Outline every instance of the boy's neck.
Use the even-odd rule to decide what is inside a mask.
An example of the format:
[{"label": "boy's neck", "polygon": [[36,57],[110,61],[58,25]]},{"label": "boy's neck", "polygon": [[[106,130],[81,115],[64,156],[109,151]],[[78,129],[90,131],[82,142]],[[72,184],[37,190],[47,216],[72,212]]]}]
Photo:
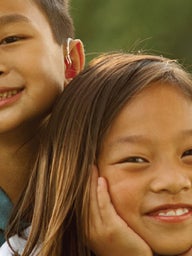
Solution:
[{"label": "boy's neck", "polygon": [[7,194],[13,203],[15,204],[24,188],[26,183],[27,182],[35,160],[36,154],[38,150],[39,140],[39,136],[35,135],[31,135],[31,132],[26,134],[22,132],[15,134],[10,133],[8,134],[0,134],[0,178],[0,186]]}]

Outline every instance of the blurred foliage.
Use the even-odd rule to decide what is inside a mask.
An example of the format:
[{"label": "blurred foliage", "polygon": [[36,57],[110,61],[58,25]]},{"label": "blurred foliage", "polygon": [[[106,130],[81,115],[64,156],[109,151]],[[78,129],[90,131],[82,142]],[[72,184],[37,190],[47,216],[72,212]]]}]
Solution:
[{"label": "blurred foliage", "polygon": [[99,53],[107,51],[113,51],[121,49],[133,52],[138,51],[142,51],[177,59],[190,69],[191,67],[192,61],[192,52],[191,48],[192,40],[192,35],[191,31],[192,25],[192,0],[128,0],[71,0],[71,13],[73,17],[76,30],[76,38],[80,38],[84,43],[88,61]]}]

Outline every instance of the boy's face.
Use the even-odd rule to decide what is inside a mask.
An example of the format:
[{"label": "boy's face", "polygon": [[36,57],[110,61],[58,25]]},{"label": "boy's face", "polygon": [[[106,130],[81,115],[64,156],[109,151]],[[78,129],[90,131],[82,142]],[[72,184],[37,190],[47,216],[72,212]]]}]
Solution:
[{"label": "boy's face", "polygon": [[[63,46],[59,46],[55,40],[48,22],[44,14],[39,9],[33,1],[27,0],[1,0],[0,7],[0,133],[14,129],[20,125],[31,122],[35,124],[43,117],[47,114],[56,98],[63,89],[65,78],[65,69],[63,51]],[[29,129],[34,127],[29,125]]]},{"label": "boy's face", "polygon": [[188,99],[177,89],[165,84],[156,84],[144,90],[126,105],[114,121],[104,139],[99,158],[99,163],[100,175],[107,178],[112,201],[118,213],[136,233],[144,239],[156,253],[164,255],[173,255],[181,253],[190,248],[192,244],[192,137],[192,102]]}]

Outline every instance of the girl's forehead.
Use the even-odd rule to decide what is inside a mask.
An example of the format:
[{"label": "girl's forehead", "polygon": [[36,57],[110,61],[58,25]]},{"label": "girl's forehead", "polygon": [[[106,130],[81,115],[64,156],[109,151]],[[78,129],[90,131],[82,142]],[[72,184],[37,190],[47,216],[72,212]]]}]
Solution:
[{"label": "girl's forehead", "polygon": [[190,85],[189,84],[188,88],[180,86],[177,84],[175,84],[167,82],[161,81],[157,81],[159,82],[154,82],[146,85],[130,99],[130,104],[136,100],[144,100],[145,98],[153,101],[153,99],[162,97],[162,103],[165,96],[166,95],[179,95],[185,98],[186,98],[187,102],[191,97],[192,99],[192,85],[190,89]]},{"label": "girl's forehead", "polygon": [[153,84],[147,88],[143,89],[140,93],[136,95],[128,102],[124,106],[113,120],[111,125],[107,134],[111,134],[113,138],[116,137],[120,134],[147,134],[151,136],[153,134],[161,136],[176,134],[179,134],[183,129],[192,128],[192,101],[178,88],[168,84],[161,84]]}]

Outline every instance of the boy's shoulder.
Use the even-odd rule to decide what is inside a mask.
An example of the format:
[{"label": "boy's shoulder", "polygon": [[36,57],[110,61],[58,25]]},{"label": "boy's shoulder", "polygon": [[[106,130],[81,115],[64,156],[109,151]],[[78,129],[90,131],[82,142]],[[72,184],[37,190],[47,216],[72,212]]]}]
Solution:
[{"label": "boy's shoulder", "polygon": [[4,241],[4,231],[7,225],[8,221],[13,205],[11,201],[5,192],[0,188],[0,245],[2,245]]}]

